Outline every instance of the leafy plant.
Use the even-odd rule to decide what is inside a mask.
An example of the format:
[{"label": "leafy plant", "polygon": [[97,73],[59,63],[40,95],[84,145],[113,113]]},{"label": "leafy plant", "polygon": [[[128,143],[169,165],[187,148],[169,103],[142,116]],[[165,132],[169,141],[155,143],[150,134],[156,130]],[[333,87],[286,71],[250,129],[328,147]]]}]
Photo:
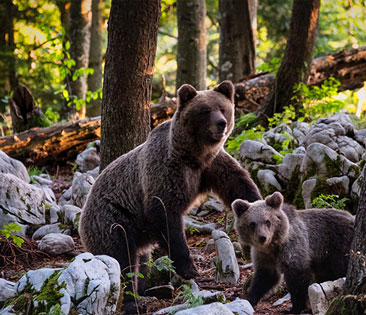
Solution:
[{"label": "leafy plant", "polygon": [[317,197],[313,199],[312,204],[315,208],[332,208],[336,209],[345,210],[347,201],[348,201],[348,198],[344,198],[340,199],[341,198],[337,195],[327,195],[321,194]]},{"label": "leafy plant", "polygon": [[174,300],[181,298],[183,299],[183,302],[187,304],[188,308],[192,308],[198,306],[203,305],[204,302],[202,297],[201,296],[197,296],[193,293],[190,285],[189,284],[185,284],[181,286],[181,291],[179,292]]},{"label": "leafy plant", "polygon": [[325,80],[321,86],[308,87],[307,85],[303,83],[297,84],[294,88],[294,95],[293,100],[302,103],[304,110],[304,117],[309,120],[313,120],[317,119],[321,117],[326,117],[331,115],[335,112],[338,112],[347,105],[343,101],[337,98],[338,92],[338,87],[340,86],[340,82],[331,76],[328,80]]},{"label": "leafy plant", "polygon": [[173,265],[173,262],[169,257],[165,256],[160,258],[161,262],[158,264],[151,258],[146,262],[145,263],[148,267],[149,269],[154,268],[155,268],[159,271],[164,271],[175,272],[175,269]]},{"label": "leafy plant", "polygon": [[257,68],[258,71],[269,72],[273,72],[276,76],[281,63],[281,59],[277,57],[274,57],[269,63],[265,63],[258,67]]},{"label": "leafy plant", "polygon": [[242,131],[241,134],[233,138],[231,138],[227,141],[226,146],[226,151],[233,156],[236,157],[239,155],[239,149],[242,142],[246,140],[257,140],[261,141],[263,135],[264,129],[262,126],[258,126],[251,129],[245,130]]},{"label": "leafy plant", "polygon": [[11,239],[18,247],[21,247],[24,241],[24,239],[14,234],[18,231],[21,231],[22,229],[18,224],[14,223],[9,223],[11,224],[4,225],[2,230],[1,228],[0,231],[0,235],[4,235],[7,239]]},{"label": "leafy plant", "polygon": [[270,128],[273,128],[283,123],[287,123],[286,124],[293,122],[296,117],[296,113],[295,109],[291,104],[290,106],[286,106],[284,107],[284,111],[279,113],[274,113],[273,117],[267,119],[269,124],[268,124]]}]

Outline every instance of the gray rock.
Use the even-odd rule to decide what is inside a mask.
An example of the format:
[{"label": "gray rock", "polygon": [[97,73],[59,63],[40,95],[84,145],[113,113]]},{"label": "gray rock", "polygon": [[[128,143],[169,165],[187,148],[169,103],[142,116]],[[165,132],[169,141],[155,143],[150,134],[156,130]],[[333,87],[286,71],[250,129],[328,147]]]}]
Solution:
[{"label": "gray rock", "polygon": [[4,152],[0,150],[0,173],[9,174],[11,174],[17,177],[27,183],[31,182],[30,181],[30,178],[26,168],[23,164],[23,163],[17,160],[10,157]]},{"label": "gray rock", "polygon": [[86,173],[75,172],[73,180],[72,185],[61,197],[59,201],[59,205],[63,205],[68,204],[74,205],[80,208],[82,208],[85,202],[90,189],[93,184],[94,184],[95,180],[92,176]]},{"label": "gray rock", "polygon": [[194,219],[190,217],[186,216],[184,217],[184,221],[186,232],[187,230],[189,234],[200,233],[206,234],[211,233],[216,228],[216,224],[214,223],[207,223],[205,224]]},{"label": "gray rock", "polygon": [[209,198],[209,200],[203,203],[200,208],[201,208],[201,211],[205,211],[212,212],[212,211],[223,212],[225,207],[224,206],[219,200],[213,198]]},{"label": "gray rock", "polygon": [[216,230],[212,231],[212,236],[215,242],[216,254],[217,254],[216,267],[216,271],[215,278],[216,282],[228,282],[236,285],[238,278],[239,280],[240,272],[235,253],[234,248],[232,244],[230,239],[225,232]]},{"label": "gray rock", "polygon": [[272,304],[273,306],[277,306],[281,305],[286,302],[291,300],[291,296],[290,293],[287,293],[285,296],[279,299]]},{"label": "gray rock", "polygon": [[364,147],[366,147],[366,129],[363,129],[359,130],[355,130],[355,135],[354,139],[360,144]]},{"label": "gray rock", "polygon": [[296,148],[292,153],[292,154],[305,155],[306,151],[306,149],[302,146],[300,146]]},{"label": "gray rock", "polygon": [[50,209],[50,222],[51,224],[55,223],[60,222],[60,217],[59,213],[61,209],[61,207],[57,205],[52,205],[52,207]]},{"label": "gray rock", "polygon": [[264,192],[264,194],[269,194],[274,192],[275,191],[282,191],[282,187],[281,186],[276,178],[276,174],[275,172],[271,170],[266,169],[264,170],[259,170],[257,174],[257,177],[260,184],[260,186]]},{"label": "gray rock", "polygon": [[345,278],[341,278],[334,281],[329,281],[321,283],[315,283],[309,286],[308,291],[309,299],[313,315],[321,315],[325,314],[331,302],[334,298],[342,293],[344,286],[345,282]]},{"label": "gray rock", "polygon": [[349,187],[350,181],[348,177],[347,176],[344,176],[340,177],[336,177],[328,178],[326,181],[326,183],[333,193],[337,195],[344,196],[349,194]]},{"label": "gray rock", "polygon": [[245,140],[240,146],[240,156],[241,160],[246,161],[244,160],[255,161],[259,161],[263,163],[274,164],[276,164],[276,160],[272,156],[277,155],[282,156],[282,155],[270,146],[262,143],[258,141],[249,140]]},{"label": "gray rock", "polygon": [[0,302],[3,302],[10,298],[11,298],[16,295],[16,291],[15,289],[16,283],[0,278]]},{"label": "gray rock", "polygon": [[[79,255],[64,269],[55,269],[45,268],[28,272],[20,279],[16,285],[16,294],[19,295],[26,293],[31,294],[34,305],[33,311],[34,315],[39,313],[38,307],[43,306],[43,312],[46,305],[49,301],[41,300],[40,295],[44,289],[44,285],[47,279],[54,292],[63,294],[58,300],[54,301],[54,305],[47,305],[47,311],[51,314],[56,304],[60,305],[62,314],[69,314],[71,309],[75,309],[77,314],[115,314],[117,302],[120,292],[120,268],[118,262],[114,259],[106,255],[94,256],[89,253],[84,253]],[[0,314],[11,314],[15,312],[12,305],[0,311]],[[47,289],[50,290],[49,284]]]},{"label": "gray rock", "polygon": [[303,182],[302,187],[302,195],[305,206],[306,209],[311,208],[313,208],[311,194],[316,185],[317,181],[317,179],[316,178],[312,178]]},{"label": "gray rock", "polygon": [[220,303],[216,302],[211,304],[205,305],[203,305],[185,310],[179,311],[174,314],[179,315],[234,315],[234,313],[229,310],[226,306]]},{"label": "gray rock", "polygon": [[76,159],[76,163],[78,167],[79,170],[84,173],[86,172],[94,169],[100,165],[100,158],[99,153],[97,147],[93,146],[95,147],[90,147],[85,150],[79,154],[78,155]]},{"label": "gray rock", "polygon": [[74,247],[74,242],[71,236],[63,234],[52,233],[44,236],[39,243],[38,246],[39,249],[48,253],[52,255],[57,255],[67,253],[73,251],[75,246]]},{"label": "gray rock", "polygon": [[284,156],[284,157],[281,164],[278,167],[278,175],[286,181],[290,181],[294,175],[296,175],[295,171],[299,172],[304,156],[304,154],[299,154],[289,153]]},{"label": "gray rock", "polygon": [[235,254],[237,258],[241,258],[243,253],[242,252],[242,247],[240,243],[238,242],[232,242],[234,248]]},{"label": "gray rock", "polygon": [[217,291],[212,292],[207,290],[203,290],[199,291],[196,293],[192,290],[192,293],[194,293],[196,297],[201,297],[203,301],[204,304],[208,304],[216,302],[224,303],[226,301],[225,294],[224,296],[223,292]]},{"label": "gray rock", "polygon": [[238,298],[235,299],[235,300],[229,303],[226,303],[225,306],[232,312],[237,315],[250,315],[254,314],[254,310],[251,304],[246,300]]},{"label": "gray rock", "polygon": [[172,267],[170,258],[169,260],[167,255],[156,259],[152,264],[148,263],[147,264],[148,271],[147,272],[147,283],[149,287],[155,287],[168,284],[171,280],[172,277],[174,276],[175,272],[171,271],[173,267]]},{"label": "gray rock", "polygon": [[86,173],[91,176],[96,180],[99,175],[100,170],[99,166],[97,167],[92,170],[87,171]]},{"label": "gray rock", "polygon": [[349,116],[344,114],[337,114],[329,118],[319,119],[315,125],[311,127],[304,141],[304,144],[306,148],[313,143],[321,143],[332,149],[342,153],[346,158],[353,162],[358,162],[365,149],[358,142],[353,139],[355,136],[353,124]]},{"label": "gray rock", "polygon": [[81,212],[81,210],[79,207],[72,205],[63,205],[60,210],[59,213],[61,223],[62,223],[70,227],[73,231],[77,231],[78,227],[79,220]]},{"label": "gray rock", "polygon": [[51,224],[45,225],[39,228],[33,233],[32,238],[34,240],[38,240],[42,239],[45,235],[53,233],[60,233],[68,235],[72,234],[70,233],[72,232],[68,229],[64,229],[60,223],[53,223],[55,224]]},{"label": "gray rock", "polygon": [[205,247],[205,252],[209,254],[213,252],[215,249],[215,241],[213,239],[209,239]]},{"label": "gray rock", "polygon": [[28,184],[14,175],[8,174],[0,173],[0,228],[9,223],[18,223],[22,225],[31,224],[45,224],[45,212],[46,204],[44,191],[34,185]]}]

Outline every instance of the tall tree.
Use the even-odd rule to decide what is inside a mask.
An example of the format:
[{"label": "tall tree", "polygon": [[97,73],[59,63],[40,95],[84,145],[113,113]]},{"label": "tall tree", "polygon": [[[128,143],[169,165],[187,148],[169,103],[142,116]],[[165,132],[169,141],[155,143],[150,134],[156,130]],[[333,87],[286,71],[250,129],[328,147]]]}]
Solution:
[{"label": "tall tree", "polygon": [[265,102],[258,112],[261,120],[266,120],[268,117],[272,117],[274,113],[282,112],[285,106],[288,106],[294,94],[294,85],[301,82],[306,83],[312,60],[316,38],[320,7],[320,0],[294,0],[290,25],[289,37],[287,43],[284,57],[277,74],[275,88],[268,96]]},{"label": "tall tree", "polygon": [[108,43],[104,75],[102,110],[101,151],[101,169],[103,169],[111,162],[119,156],[129,151],[146,140],[150,129],[150,106],[153,74],[160,14],[160,0],[144,1],[112,0],[108,29]]},{"label": "tall tree", "polygon": [[0,21],[1,19],[0,28],[0,53],[1,79],[2,89],[2,93],[8,93],[15,88],[18,84],[18,79],[16,73],[16,59],[14,53],[15,46],[14,39],[14,22],[13,20],[16,12],[16,8],[11,0],[5,0],[0,2]]},{"label": "tall tree", "polygon": [[177,65],[176,88],[177,90],[183,83],[189,83],[199,90],[205,90],[207,86],[206,85],[206,32],[205,25],[206,9],[205,0],[177,0],[177,12],[178,34],[177,57]]},{"label": "tall tree", "polygon": [[227,79],[232,81],[237,82],[244,77],[255,72],[255,40],[256,36],[252,26],[252,21],[256,15],[252,12],[256,10],[255,0],[219,0],[219,6],[220,18],[219,23],[220,27],[219,60],[219,80],[222,81]]},{"label": "tall tree", "polygon": [[[90,42],[89,61],[89,68],[93,69],[95,73],[88,75],[88,90],[95,91],[102,88],[102,29],[103,31],[101,0],[92,0],[92,11],[91,36]],[[86,114],[90,117],[95,116],[99,116],[101,111],[101,99],[98,98],[90,102],[86,109]]]},{"label": "tall tree", "polygon": [[[76,61],[75,70],[82,68],[88,68],[90,40],[91,10],[91,0],[71,0],[70,13],[70,57]],[[70,85],[72,94],[80,99],[85,99],[87,88],[87,79],[86,75],[82,75],[77,80],[73,80]],[[79,118],[85,118],[86,108],[84,104],[79,111]]]},{"label": "tall tree", "polygon": [[[344,295],[336,298],[332,303],[326,315],[348,314],[353,315],[364,314],[366,307],[366,302],[365,298],[366,294],[366,217],[366,167],[364,167],[363,174],[363,178],[358,207],[355,220],[355,233],[351,248],[351,249],[347,273],[345,289],[343,293]],[[345,313],[344,310],[348,310]]]}]

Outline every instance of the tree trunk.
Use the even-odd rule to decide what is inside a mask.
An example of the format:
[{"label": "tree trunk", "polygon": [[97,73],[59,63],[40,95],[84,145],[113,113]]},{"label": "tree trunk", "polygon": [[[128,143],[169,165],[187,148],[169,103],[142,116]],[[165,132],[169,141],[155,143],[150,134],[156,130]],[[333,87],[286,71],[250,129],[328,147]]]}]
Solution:
[{"label": "tree trunk", "polygon": [[346,293],[351,294],[366,294],[366,224],[366,167],[364,167],[363,176],[363,181],[361,190],[360,194],[360,198],[356,215],[355,224],[355,233],[354,238],[352,244],[352,248],[348,268],[346,280]]},{"label": "tree trunk", "polygon": [[[344,295],[336,298],[330,306],[326,314],[329,315],[348,314],[352,315],[365,314],[366,304],[366,233],[365,235],[366,227],[366,165],[363,171],[363,179],[359,202],[355,220],[355,233],[351,247],[351,248],[345,286]],[[345,313],[344,310],[348,310]]]},{"label": "tree trunk", "polygon": [[260,121],[265,124],[268,118],[273,116],[274,113],[282,112],[284,107],[288,106],[293,96],[293,89],[295,84],[307,81],[314,50],[320,7],[320,0],[294,0],[290,27],[290,31],[283,60],[278,72],[276,80],[275,88],[266,99],[264,104],[259,112]]},{"label": "tree trunk", "polygon": [[[70,13],[70,52],[71,58],[75,60],[76,64],[73,70],[75,70],[88,67],[90,40],[91,8],[91,0],[71,0]],[[87,88],[87,77],[84,75],[75,80],[70,83],[72,95],[80,99],[85,99]],[[86,108],[84,103],[78,111],[79,118],[84,118],[86,113]]]},{"label": "tree trunk", "polygon": [[4,96],[14,90],[18,83],[18,79],[16,73],[16,59],[14,53],[15,46],[14,39],[14,23],[13,21],[15,14],[16,7],[14,5],[11,0],[3,0],[0,4],[0,21],[1,19],[0,28],[0,47],[1,57],[0,64],[2,67],[1,75],[2,79],[1,79],[4,91],[3,89]]},{"label": "tree trunk", "polygon": [[[101,9],[102,0],[92,0],[92,12],[91,35],[89,57],[89,68],[93,68],[94,73],[88,76],[88,91],[95,91],[102,88],[102,26],[103,28],[102,19]],[[86,113],[88,117],[99,116],[101,111],[101,99],[99,98],[95,100],[91,100],[86,109]]]},{"label": "tree trunk", "polygon": [[140,1],[112,0],[108,30],[108,43],[104,76],[102,112],[101,170],[119,156],[131,150],[146,140],[150,130],[150,108],[153,72],[156,49],[158,28],[160,16],[160,0]]},{"label": "tree trunk", "polygon": [[100,138],[100,117],[82,120],[75,123],[63,123],[44,128],[35,128],[16,134],[10,136],[0,137],[0,149],[12,157],[26,163],[31,163],[35,165],[42,166],[71,160],[74,161],[78,153],[85,149],[86,145],[90,142]]},{"label": "tree trunk", "polygon": [[178,41],[177,50],[177,65],[176,88],[177,89],[183,84],[188,83],[192,85],[198,90],[204,90],[207,88],[206,83],[206,34],[205,23],[206,11],[205,0],[177,0]]},{"label": "tree trunk", "polygon": [[220,34],[219,57],[219,81],[230,80],[234,82],[239,82],[242,78],[251,74],[255,73],[255,36],[253,32],[250,7],[249,6],[249,0],[237,1],[239,0],[219,0],[219,9],[220,15],[219,26]]}]

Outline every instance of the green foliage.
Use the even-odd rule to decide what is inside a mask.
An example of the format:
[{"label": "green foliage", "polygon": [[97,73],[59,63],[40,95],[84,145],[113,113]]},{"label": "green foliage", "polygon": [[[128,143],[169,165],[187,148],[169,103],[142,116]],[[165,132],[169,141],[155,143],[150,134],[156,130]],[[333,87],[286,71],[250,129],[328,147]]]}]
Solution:
[{"label": "green foliage", "polygon": [[257,140],[261,141],[263,136],[264,128],[260,126],[258,126],[251,129],[245,130],[242,131],[241,134],[233,138],[229,138],[229,139],[226,144],[226,151],[230,154],[235,157],[238,157],[239,153],[239,149],[242,142],[246,140]]},{"label": "green foliage", "polygon": [[297,84],[294,88],[294,95],[293,100],[302,103],[304,110],[304,117],[309,120],[315,120],[321,117],[326,117],[331,115],[336,112],[338,112],[347,105],[341,100],[337,98],[338,92],[338,87],[340,86],[340,82],[331,76],[329,79],[324,81],[322,85],[319,88],[318,86],[310,87],[303,83]]},{"label": "green foliage", "polygon": [[278,70],[281,64],[281,59],[277,57],[275,57],[268,63],[264,63],[258,67],[257,66],[257,71],[267,72],[271,72],[277,75]]},{"label": "green foliage", "polygon": [[280,113],[275,113],[272,118],[268,118],[269,127],[272,128],[279,125],[283,123],[288,124],[294,121],[296,114],[295,108],[291,105],[290,106],[286,106],[284,107],[284,111]]},{"label": "green foliage", "polygon": [[148,267],[150,269],[154,268],[158,270],[158,271],[162,271],[175,272],[175,269],[173,265],[173,262],[169,257],[165,256],[163,257],[161,257],[161,262],[158,264],[151,258],[145,263]]},{"label": "green foliage", "polygon": [[313,199],[312,203],[313,207],[318,208],[331,208],[345,210],[346,208],[346,204],[348,200],[348,198],[344,198],[340,199],[341,198],[337,195],[328,195],[320,194],[319,196]]},{"label": "green foliage", "polygon": [[21,247],[24,241],[24,239],[14,234],[17,232],[22,230],[22,229],[18,224],[14,223],[9,223],[11,224],[4,225],[2,230],[1,228],[0,231],[0,235],[4,235],[7,239],[11,239],[15,245],[16,244],[19,247]]},{"label": "green foliage", "polygon": [[185,284],[181,286],[181,291],[179,292],[174,300],[176,300],[180,298],[182,298],[184,303],[187,303],[189,309],[190,308],[191,308],[199,306],[204,304],[203,298],[201,296],[197,296],[192,292],[191,287],[189,284]]}]

